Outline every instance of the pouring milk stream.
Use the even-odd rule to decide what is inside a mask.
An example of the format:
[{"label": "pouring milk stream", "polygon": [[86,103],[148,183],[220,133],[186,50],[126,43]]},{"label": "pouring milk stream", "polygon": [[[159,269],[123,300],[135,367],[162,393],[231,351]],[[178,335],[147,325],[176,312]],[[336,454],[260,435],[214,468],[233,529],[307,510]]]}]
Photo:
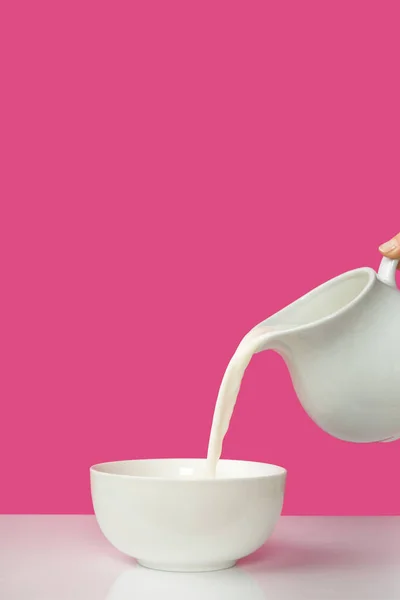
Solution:
[{"label": "pouring milk stream", "polygon": [[323,284],[256,326],[242,339],[224,374],[217,399],[209,441],[207,460],[209,473],[214,474],[245,371],[254,353],[269,349],[277,351],[287,364],[297,396],[309,416],[325,431],[338,439],[355,442],[391,441],[400,437],[400,362],[398,352],[400,336],[400,293],[396,286],[395,275],[398,261],[383,257],[378,273],[367,267],[349,271]]}]

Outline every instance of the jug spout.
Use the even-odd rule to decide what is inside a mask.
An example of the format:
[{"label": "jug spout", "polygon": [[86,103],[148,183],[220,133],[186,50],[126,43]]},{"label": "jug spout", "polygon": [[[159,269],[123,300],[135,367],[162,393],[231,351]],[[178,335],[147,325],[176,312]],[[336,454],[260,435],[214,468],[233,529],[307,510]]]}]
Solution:
[{"label": "jug spout", "polygon": [[287,340],[288,334],[297,327],[293,325],[277,324],[271,324],[268,318],[267,320],[261,323],[248,334],[245,339],[250,335],[254,336],[256,343],[255,353],[261,352],[267,350],[273,350],[284,356],[286,356],[290,351],[290,341]]}]

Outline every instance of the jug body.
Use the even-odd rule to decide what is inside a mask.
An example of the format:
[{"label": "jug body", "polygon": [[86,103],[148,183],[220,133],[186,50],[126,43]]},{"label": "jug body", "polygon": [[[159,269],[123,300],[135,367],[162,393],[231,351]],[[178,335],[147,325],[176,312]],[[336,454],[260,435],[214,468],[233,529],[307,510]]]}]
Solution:
[{"label": "jug body", "polygon": [[284,358],[288,366],[295,391],[306,412],[325,431],[338,439],[354,442],[366,442],[389,441],[400,437],[400,359],[398,351],[400,340],[400,293],[395,289],[394,276],[396,264],[390,264],[380,277],[371,269],[367,268],[355,270],[340,276],[321,286],[265,321],[269,325],[287,323],[291,327],[278,337],[274,347]]}]

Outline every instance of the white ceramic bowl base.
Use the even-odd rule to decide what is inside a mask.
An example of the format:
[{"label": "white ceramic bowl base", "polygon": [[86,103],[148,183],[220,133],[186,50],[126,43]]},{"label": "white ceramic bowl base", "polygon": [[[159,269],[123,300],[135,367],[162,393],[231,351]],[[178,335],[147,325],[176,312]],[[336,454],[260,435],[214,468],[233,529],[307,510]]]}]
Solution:
[{"label": "white ceramic bowl base", "polygon": [[281,467],[262,463],[224,460],[219,461],[216,478],[205,477],[206,459],[157,459],[104,463],[90,468],[92,498],[97,521],[105,537],[120,551],[135,558],[142,566],[167,571],[212,571],[232,567],[238,559],[248,555],[263,545],[272,532],[281,513],[285,489],[286,471]]}]

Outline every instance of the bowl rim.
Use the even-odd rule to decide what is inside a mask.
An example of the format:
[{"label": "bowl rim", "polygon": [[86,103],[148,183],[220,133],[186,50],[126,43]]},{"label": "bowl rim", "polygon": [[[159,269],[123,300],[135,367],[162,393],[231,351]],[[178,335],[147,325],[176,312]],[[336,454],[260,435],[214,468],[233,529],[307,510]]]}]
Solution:
[{"label": "bowl rim", "polygon": [[286,478],[287,471],[284,467],[275,464],[258,461],[251,461],[236,459],[220,459],[218,463],[231,463],[262,466],[263,467],[274,467],[276,472],[266,474],[242,476],[210,477],[200,477],[202,476],[191,477],[177,476],[173,477],[140,475],[116,473],[108,472],[100,469],[100,467],[110,467],[113,465],[124,463],[179,462],[206,462],[206,458],[191,458],[187,457],[183,458],[176,457],[174,458],[146,458],[109,461],[95,464],[90,467],[90,474],[96,474],[108,477],[112,477],[138,481],[157,482],[163,482],[168,483],[173,482],[187,484],[199,483],[204,484],[216,484],[262,480],[281,478]]}]

